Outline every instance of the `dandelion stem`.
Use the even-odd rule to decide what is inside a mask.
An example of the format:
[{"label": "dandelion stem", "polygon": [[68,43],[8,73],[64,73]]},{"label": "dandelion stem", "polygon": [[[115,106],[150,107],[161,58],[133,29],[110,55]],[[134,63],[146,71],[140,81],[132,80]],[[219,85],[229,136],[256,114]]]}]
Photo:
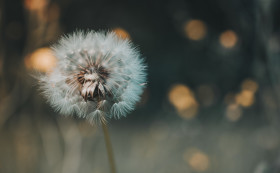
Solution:
[{"label": "dandelion stem", "polygon": [[104,134],[104,135],[106,146],[108,157],[111,170],[111,173],[116,173],[116,169],[114,159],[112,145],[111,143],[109,134],[108,129],[105,123],[102,120],[102,126]]}]

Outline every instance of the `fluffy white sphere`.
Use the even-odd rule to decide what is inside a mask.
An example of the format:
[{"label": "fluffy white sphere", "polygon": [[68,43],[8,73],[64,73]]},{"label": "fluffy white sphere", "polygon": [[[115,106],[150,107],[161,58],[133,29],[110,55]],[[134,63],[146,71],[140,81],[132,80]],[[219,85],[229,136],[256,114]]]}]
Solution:
[{"label": "fluffy white sphere", "polygon": [[103,32],[95,32],[77,32],[66,36],[59,40],[58,44],[52,46],[54,54],[57,59],[57,65],[52,71],[40,77],[40,85],[42,90],[52,107],[62,114],[67,115],[71,115],[75,114],[92,122],[106,119],[112,117],[119,118],[123,116],[134,109],[136,102],[139,100],[146,82],[146,67],[139,53],[129,40],[121,39],[112,32],[107,33]]}]

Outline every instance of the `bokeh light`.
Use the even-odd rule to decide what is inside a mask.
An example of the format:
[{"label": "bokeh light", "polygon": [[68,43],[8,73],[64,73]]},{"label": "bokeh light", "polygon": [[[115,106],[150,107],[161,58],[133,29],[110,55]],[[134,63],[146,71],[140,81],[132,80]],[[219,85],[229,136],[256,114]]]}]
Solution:
[{"label": "bokeh light", "polygon": [[254,102],[254,92],[253,92],[249,90],[243,90],[238,94],[236,95],[235,100],[236,98],[236,103],[239,104],[244,107],[248,107],[252,105]]},{"label": "bokeh light", "polygon": [[200,40],[204,38],[207,32],[207,28],[204,22],[200,20],[189,20],[191,21],[187,21],[184,25],[184,30],[186,37],[187,37],[192,40]]},{"label": "bokeh light", "polygon": [[239,120],[240,119],[242,115],[242,111],[241,107],[237,104],[231,104],[227,106],[226,112],[226,116],[229,121],[235,122]]},{"label": "bokeh light", "polygon": [[231,48],[235,46],[238,40],[238,37],[235,32],[231,30],[226,30],[228,31],[223,31],[225,32],[221,33],[219,40],[220,40],[220,44],[224,47],[227,48]]},{"label": "bokeh light", "polygon": [[255,94],[258,89],[258,85],[254,80],[250,79],[247,79],[243,81],[241,85],[241,90],[240,92],[236,94],[232,93],[228,93],[225,98],[225,102],[227,105],[226,112],[226,116],[228,120],[234,122],[238,121],[241,117],[243,112],[242,107],[249,107],[253,105],[255,101]]},{"label": "bokeh light", "polygon": [[45,8],[48,2],[46,1],[48,0],[24,0],[24,7],[29,10],[41,10]]},{"label": "bokeh light", "polygon": [[245,107],[249,107],[253,105],[255,101],[255,93],[256,93],[258,89],[258,85],[254,80],[250,79],[247,79],[243,81],[241,85],[241,90],[240,92],[236,94],[232,93],[228,93],[225,97],[225,103],[228,105],[226,113],[227,118],[232,121],[235,121],[239,119],[242,113],[242,108],[239,106]]},{"label": "bokeh light", "polygon": [[180,116],[187,119],[193,118],[197,113],[198,109],[198,104],[196,100],[192,91],[186,86],[181,84],[176,84],[178,85],[173,86],[170,91],[169,94],[169,100],[174,106],[177,110]]},{"label": "bokeh light", "polygon": [[243,81],[241,85],[241,92],[236,95],[235,100],[237,104],[239,104],[244,107],[248,107],[253,105],[255,98],[255,92],[256,92],[258,88],[258,84],[254,81],[250,79],[247,79]]},{"label": "bokeh light", "polygon": [[50,48],[41,48],[34,51],[34,52],[29,55],[25,57],[25,65],[28,69],[32,69],[37,70],[41,72],[47,72],[51,70],[52,70],[53,66],[54,68],[56,64],[56,59],[53,54]]},{"label": "bokeh light", "polygon": [[192,169],[198,172],[202,172],[208,170],[210,165],[210,161],[208,156],[206,154],[199,150],[195,148],[191,148],[186,151],[183,156],[184,159]]},{"label": "bokeh light", "polygon": [[113,33],[114,32],[121,38],[126,39],[130,39],[130,35],[127,31],[122,28],[118,27],[118,28],[113,29]]},{"label": "bokeh light", "polygon": [[242,82],[242,87],[241,85],[242,90],[248,90],[254,92],[256,92],[258,88],[258,84],[254,81],[250,79],[247,79]]}]

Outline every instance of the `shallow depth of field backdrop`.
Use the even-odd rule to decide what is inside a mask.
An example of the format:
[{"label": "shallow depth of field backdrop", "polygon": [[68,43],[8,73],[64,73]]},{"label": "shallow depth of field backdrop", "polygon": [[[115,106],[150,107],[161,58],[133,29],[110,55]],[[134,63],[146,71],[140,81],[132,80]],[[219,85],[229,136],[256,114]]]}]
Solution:
[{"label": "shallow depth of field backdrop", "polygon": [[120,37],[132,40],[141,51],[148,65],[148,85],[135,111],[120,120],[110,120],[108,124],[112,140],[118,173],[271,173],[279,173],[280,169],[280,20],[280,1],[276,0],[163,0],[102,1],[80,0],[1,0],[0,5],[0,173],[108,173],[109,168],[102,130],[81,119],[74,117],[64,117],[55,113],[39,92],[35,79],[30,76],[36,71],[45,72],[55,65],[56,59],[51,55],[49,47],[62,35],[79,29],[100,30],[114,30]]}]

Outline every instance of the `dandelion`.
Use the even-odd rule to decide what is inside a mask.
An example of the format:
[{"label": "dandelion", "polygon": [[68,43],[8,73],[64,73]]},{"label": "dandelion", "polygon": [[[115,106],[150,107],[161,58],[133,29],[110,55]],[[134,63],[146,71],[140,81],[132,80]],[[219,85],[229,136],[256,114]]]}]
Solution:
[{"label": "dandelion", "polygon": [[144,84],[146,80],[146,68],[140,55],[129,40],[122,39],[112,32],[104,33],[93,32],[79,32],[63,37],[57,44],[52,47],[57,61],[56,67],[50,72],[40,77],[41,84],[41,88],[48,101],[55,110],[64,115],[76,115],[80,117],[85,118],[92,122],[104,121],[110,117],[121,118],[134,109],[136,102],[140,100],[140,95],[143,91]]},{"label": "dandelion", "polygon": [[63,37],[53,48],[54,55],[57,59],[56,66],[46,74],[39,77],[41,89],[51,105],[57,111],[65,115],[76,115],[80,117],[88,119],[91,123],[96,122],[101,122],[104,133],[105,141],[110,165],[112,173],[116,172],[113,156],[113,152],[107,128],[105,124],[106,119],[113,117],[117,118],[121,118],[134,109],[136,102],[139,100],[146,82],[146,68],[140,55],[129,40],[118,37],[114,32],[105,33],[101,33],[93,32],[79,32]]}]

